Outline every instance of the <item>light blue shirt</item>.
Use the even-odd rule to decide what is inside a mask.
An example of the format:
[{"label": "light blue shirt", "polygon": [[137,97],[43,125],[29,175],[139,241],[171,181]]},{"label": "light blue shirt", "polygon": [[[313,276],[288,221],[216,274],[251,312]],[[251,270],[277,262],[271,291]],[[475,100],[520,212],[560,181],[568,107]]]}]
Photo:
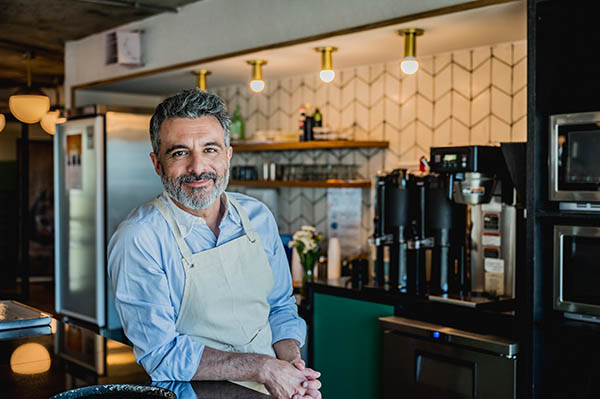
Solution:
[{"label": "light blue shirt", "polygon": [[[197,370],[204,349],[204,345],[176,331],[175,325],[183,298],[185,275],[180,252],[173,234],[166,220],[154,206],[146,204],[133,210],[119,226],[109,242],[108,251],[108,271],[115,296],[115,304],[126,335],[133,344],[135,357],[154,381],[169,380],[190,381]],[[223,198],[230,196],[236,199],[247,213],[253,227],[259,235],[272,270],[274,286],[267,298],[270,308],[269,321],[273,336],[273,343],[285,339],[294,339],[304,346],[306,323],[299,317],[294,297],[289,266],[273,215],[264,204],[250,197],[236,193],[227,193]],[[191,252],[195,253],[218,246],[241,236],[243,232],[240,216],[229,201],[225,199],[226,211],[219,226],[220,232],[217,239],[202,218],[189,214],[175,205],[165,192],[158,197],[168,204]]]}]

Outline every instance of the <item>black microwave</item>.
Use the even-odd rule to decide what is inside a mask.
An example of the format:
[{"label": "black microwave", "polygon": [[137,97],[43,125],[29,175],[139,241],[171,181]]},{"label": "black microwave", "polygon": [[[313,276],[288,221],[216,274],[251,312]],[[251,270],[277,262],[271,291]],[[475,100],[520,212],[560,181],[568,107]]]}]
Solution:
[{"label": "black microwave", "polygon": [[554,230],[554,309],[565,312],[566,317],[591,321],[600,322],[600,227],[580,226],[563,226],[555,225]]},{"label": "black microwave", "polygon": [[560,208],[566,210],[600,211],[600,112],[588,112],[556,115],[550,116],[549,159],[549,193],[551,201],[561,201]]}]

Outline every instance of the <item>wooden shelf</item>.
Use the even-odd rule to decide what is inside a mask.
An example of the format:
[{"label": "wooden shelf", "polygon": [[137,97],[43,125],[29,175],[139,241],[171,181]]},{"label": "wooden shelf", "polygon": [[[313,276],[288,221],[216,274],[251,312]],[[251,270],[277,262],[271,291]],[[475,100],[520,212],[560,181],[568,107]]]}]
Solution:
[{"label": "wooden shelf", "polygon": [[266,187],[300,187],[323,188],[371,188],[371,180],[353,180],[349,181],[337,180],[313,181],[282,181],[260,180],[229,180],[229,186]]},{"label": "wooden shelf", "polygon": [[234,152],[247,152],[270,151],[304,150],[326,149],[345,148],[388,148],[390,142],[384,141],[362,141],[339,140],[335,141],[314,141],[292,142],[270,143],[248,143],[232,144]]}]

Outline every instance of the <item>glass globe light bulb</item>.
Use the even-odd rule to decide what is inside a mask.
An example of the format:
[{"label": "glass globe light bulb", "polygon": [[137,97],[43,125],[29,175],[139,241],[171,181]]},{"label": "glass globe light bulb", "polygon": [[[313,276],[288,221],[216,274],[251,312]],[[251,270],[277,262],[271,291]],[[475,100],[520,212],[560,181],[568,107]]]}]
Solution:
[{"label": "glass globe light bulb", "polygon": [[401,63],[401,70],[406,74],[412,74],[416,73],[419,67],[419,64],[418,59],[417,61],[415,57],[408,56],[403,59]]},{"label": "glass globe light bulb", "polygon": [[0,132],[4,129],[6,122],[5,115],[0,113]]},{"label": "glass globe light bulb", "polygon": [[324,69],[326,70],[321,70],[319,75],[321,80],[324,82],[328,83],[334,80],[335,76],[335,72],[333,70],[329,69]]},{"label": "glass globe light bulb", "polygon": [[253,80],[250,82],[250,86],[251,90],[257,93],[259,93],[263,91],[265,87],[265,82],[262,80]]}]

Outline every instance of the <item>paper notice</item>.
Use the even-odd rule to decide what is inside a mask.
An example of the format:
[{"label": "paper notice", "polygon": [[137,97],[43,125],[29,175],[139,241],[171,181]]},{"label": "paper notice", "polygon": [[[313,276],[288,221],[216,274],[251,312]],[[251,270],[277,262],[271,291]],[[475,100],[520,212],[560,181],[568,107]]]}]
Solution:
[{"label": "paper notice", "polygon": [[66,136],[65,167],[65,182],[66,190],[77,189],[82,189],[82,134],[71,134]]},{"label": "paper notice", "polygon": [[492,235],[488,235],[484,234],[482,237],[482,245],[487,246],[489,246],[500,247],[501,243],[501,238],[500,236]]},{"label": "paper notice", "polygon": [[346,188],[340,189],[336,188],[327,190],[328,212],[328,237],[338,237],[341,249],[341,258],[358,255],[360,253],[361,243],[360,227],[361,223],[362,195],[361,189],[353,188]]},{"label": "paper notice", "polygon": [[484,268],[486,272],[497,273],[504,273],[504,260],[502,259],[490,258],[484,258]]}]

